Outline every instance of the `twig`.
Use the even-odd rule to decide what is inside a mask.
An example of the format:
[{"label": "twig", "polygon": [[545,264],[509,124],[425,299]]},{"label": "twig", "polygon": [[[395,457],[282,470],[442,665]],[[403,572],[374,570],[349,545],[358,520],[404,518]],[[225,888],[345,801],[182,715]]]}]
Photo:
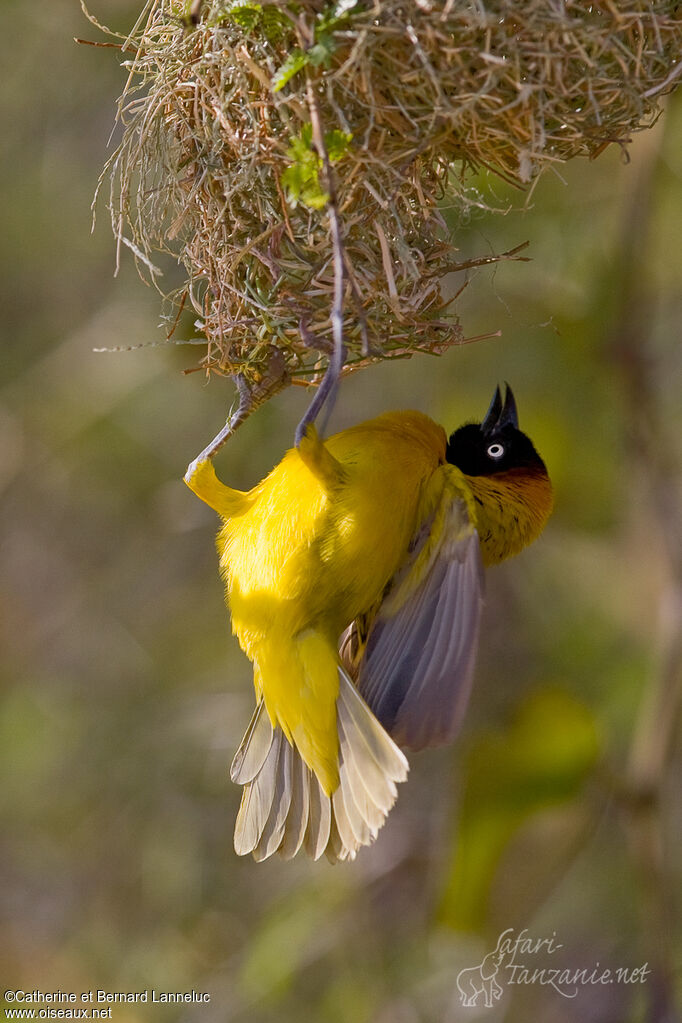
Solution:
[{"label": "twig", "polygon": [[643,93],[643,98],[649,98],[655,95],[673,83],[676,78],[682,74],[682,62],[680,62],[672,69],[663,82],[651,88]]},{"label": "twig", "polygon": [[111,48],[116,49],[124,53],[137,53],[138,51],[132,47],[126,47],[122,44],[109,42],[86,40],[78,37],[73,37],[75,43],[99,48]]}]

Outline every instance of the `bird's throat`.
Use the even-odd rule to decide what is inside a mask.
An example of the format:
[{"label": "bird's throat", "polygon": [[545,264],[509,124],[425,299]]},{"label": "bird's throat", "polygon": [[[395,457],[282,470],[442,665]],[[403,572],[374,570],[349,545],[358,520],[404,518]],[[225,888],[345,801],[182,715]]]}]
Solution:
[{"label": "bird's throat", "polygon": [[551,512],[553,504],[552,486],[546,472],[523,467],[489,476],[465,476],[474,498],[476,526],[480,538],[483,560],[486,565],[496,564],[516,554],[535,539],[541,532]]}]

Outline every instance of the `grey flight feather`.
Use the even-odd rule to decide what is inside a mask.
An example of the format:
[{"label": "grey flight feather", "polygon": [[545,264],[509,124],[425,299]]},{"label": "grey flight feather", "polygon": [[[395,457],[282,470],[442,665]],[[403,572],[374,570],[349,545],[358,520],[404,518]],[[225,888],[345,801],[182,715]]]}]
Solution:
[{"label": "grey flight feather", "polygon": [[[451,741],[458,729],[468,701],[474,672],[483,599],[483,572],[478,535],[468,524],[463,503],[458,501],[449,513],[435,553],[424,576],[396,610],[387,599],[382,603],[371,626],[358,671],[358,690],[381,723],[397,743],[409,749],[417,750]],[[409,573],[409,566],[400,573],[401,586]],[[419,553],[418,544],[412,559],[415,564]],[[345,646],[351,645],[350,638],[344,637]]]}]

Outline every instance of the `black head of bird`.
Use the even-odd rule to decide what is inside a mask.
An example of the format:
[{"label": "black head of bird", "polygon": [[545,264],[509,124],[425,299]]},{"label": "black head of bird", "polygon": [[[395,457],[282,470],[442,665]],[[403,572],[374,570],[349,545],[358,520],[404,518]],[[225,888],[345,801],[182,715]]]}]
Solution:
[{"label": "black head of bird", "polygon": [[519,429],[518,416],[514,394],[507,384],[504,404],[499,387],[497,388],[487,414],[481,423],[468,423],[459,428],[450,436],[446,450],[446,460],[457,467],[468,476],[490,476],[516,469],[547,476],[546,467],[529,437]]}]

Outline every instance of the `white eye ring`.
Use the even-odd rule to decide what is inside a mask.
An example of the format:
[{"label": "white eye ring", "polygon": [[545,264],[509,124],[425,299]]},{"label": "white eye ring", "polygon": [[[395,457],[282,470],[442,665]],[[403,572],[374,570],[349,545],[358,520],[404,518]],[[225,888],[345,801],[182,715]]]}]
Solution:
[{"label": "white eye ring", "polygon": [[498,460],[504,455],[505,449],[503,445],[499,443],[492,443],[487,449],[486,454],[493,459]]}]

